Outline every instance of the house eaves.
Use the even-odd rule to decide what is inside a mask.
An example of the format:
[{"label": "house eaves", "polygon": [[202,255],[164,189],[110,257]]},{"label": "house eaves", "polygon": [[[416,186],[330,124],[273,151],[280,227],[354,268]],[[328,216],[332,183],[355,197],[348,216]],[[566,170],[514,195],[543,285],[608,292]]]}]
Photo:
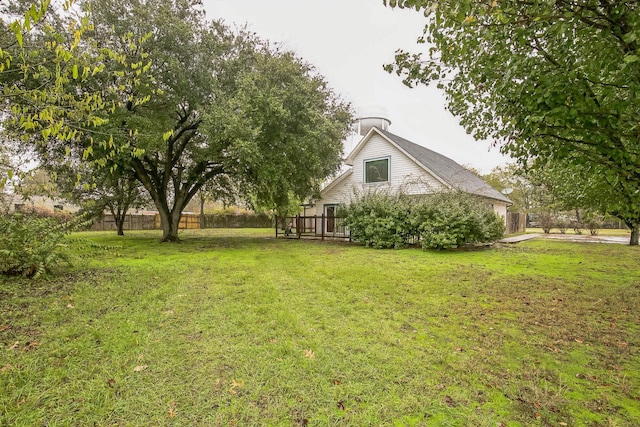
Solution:
[{"label": "house eaves", "polygon": [[369,137],[374,130],[382,136],[421,167],[448,187],[502,202],[509,204],[514,204],[509,198],[496,190],[475,174],[463,167],[453,160],[432,150],[414,143],[389,132],[380,129],[374,128],[367,135],[365,139]]},{"label": "house eaves", "polygon": [[386,139],[388,139],[384,135],[380,133],[378,128],[372,127],[369,131],[360,141],[349,154],[345,160],[344,163],[349,166],[353,166],[353,161],[355,157],[367,143],[373,133],[377,133]]},{"label": "house eaves", "polygon": [[337,178],[332,181],[325,187],[321,190],[321,193],[324,193],[330,190],[343,181],[349,176],[353,174],[353,169],[349,169],[343,173],[337,177]]}]

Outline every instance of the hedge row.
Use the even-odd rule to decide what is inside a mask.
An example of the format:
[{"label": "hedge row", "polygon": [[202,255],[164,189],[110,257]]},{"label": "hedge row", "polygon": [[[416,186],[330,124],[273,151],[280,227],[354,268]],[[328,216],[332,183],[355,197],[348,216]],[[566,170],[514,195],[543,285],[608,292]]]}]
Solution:
[{"label": "hedge row", "polygon": [[504,221],[487,203],[476,197],[462,192],[443,192],[425,196],[409,196],[402,194],[393,194],[381,192],[370,192],[359,196],[347,206],[343,206],[339,214],[344,217],[353,240],[375,248],[402,248],[418,241],[423,249],[434,249],[456,248],[464,245],[491,242],[501,238],[505,230]]}]

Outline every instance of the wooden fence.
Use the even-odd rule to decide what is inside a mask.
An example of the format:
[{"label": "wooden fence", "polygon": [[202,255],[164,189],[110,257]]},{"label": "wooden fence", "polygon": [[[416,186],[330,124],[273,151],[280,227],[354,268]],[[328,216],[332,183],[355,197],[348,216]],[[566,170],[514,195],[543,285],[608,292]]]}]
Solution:
[{"label": "wooden fence", "polygon": [[[196,214],[182,214],[179,225],[178,229],[200,229],[200,215]],[[159,214],[155,214],[155,228],[160,230],[161,226],[161,219]]]},{"label": "wooden fence", "polygon": [[[151,230],[155,229],[155,214],[148,215],[138,214],[126,214],[123,225],[123,229],[127,231],[134,230]],[[100,231],[117,230],[114,216],[110,214],[105,214],[102,218],[94,220],[90,229],[94,231]]]},{"label": "wooden fence", "polygon": [[506,234],[521,233],[526,232],[527,220],[527,215],[523,213],[516,213],[508,212],[506,219]]},{"label": "wooden fence", "polygon": [[[202,217],[198,214],[183,214],[179,225],[179,229],[222,228],[271,228],[274,222],[265,215],[237,214],[215,215],[207,214]],[[161,223],[159,214],[126,214],[124,222],[124,231],[139,230],[148,230],[159,229]],[[109,214],[105,214],[101,219],[95,219],[90,229],[96,231],[105,231],[117,229],[113,215]]]}]

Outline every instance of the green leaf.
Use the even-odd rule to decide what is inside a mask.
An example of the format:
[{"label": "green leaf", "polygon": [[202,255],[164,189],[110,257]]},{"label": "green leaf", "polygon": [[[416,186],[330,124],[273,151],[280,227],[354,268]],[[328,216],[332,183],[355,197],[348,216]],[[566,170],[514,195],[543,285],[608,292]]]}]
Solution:
[{"label": "green leaf", "polygon": [[23,41],[22,28],[19,22],[15,21],[9,25],[10,28],[16,36],[16,40],[20,48],[23,48]]},{"label": "green leaf", "polygon": [[170,131],[164,133],[163,136],[163,141],[168,141],[174,134],[174,130],[170,130]]},{"label": "green leaf", "polygon": [[632,43],[637,40],[638,34],[637,32],[633,31],[632,31],[623,35],[623,41],[626,43]]}]

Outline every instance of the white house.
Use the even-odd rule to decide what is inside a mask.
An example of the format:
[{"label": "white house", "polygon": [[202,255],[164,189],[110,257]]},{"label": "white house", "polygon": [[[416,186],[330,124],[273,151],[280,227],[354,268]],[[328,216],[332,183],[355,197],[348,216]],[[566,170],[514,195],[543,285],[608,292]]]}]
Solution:
[{"label": "white house", "polygon": [[72,213],[76,213],[80,209],[78,206],[71,204],[63,199],[39,195],[34,195],[28,197],[13,193],[0,193],[0,211],[5,210],[9,212],[19,211],[23,209],[40,209],[48,211],[55,211],[57,210]]},{"label": "white house", "polygon": [[307,210],[307,214],[331,217],[335,215],[338,205],[347,204],[358,194],[373,190],[402,191],[406,194],[413,195],[429,194],[439,191],[456,189],[482,197],[491,205],[496,213],[506,218],[507,207],[512,204],[510,199],[490,186],[478,176],[452,160],[438,153],[409,141],[388,131],[390,121],[383,117],[367,117],[359,120],[360,135],[364,135],[344,162],[349,168],[326,185],[321,193],[321,199],[316,202],[314,207]]}]

